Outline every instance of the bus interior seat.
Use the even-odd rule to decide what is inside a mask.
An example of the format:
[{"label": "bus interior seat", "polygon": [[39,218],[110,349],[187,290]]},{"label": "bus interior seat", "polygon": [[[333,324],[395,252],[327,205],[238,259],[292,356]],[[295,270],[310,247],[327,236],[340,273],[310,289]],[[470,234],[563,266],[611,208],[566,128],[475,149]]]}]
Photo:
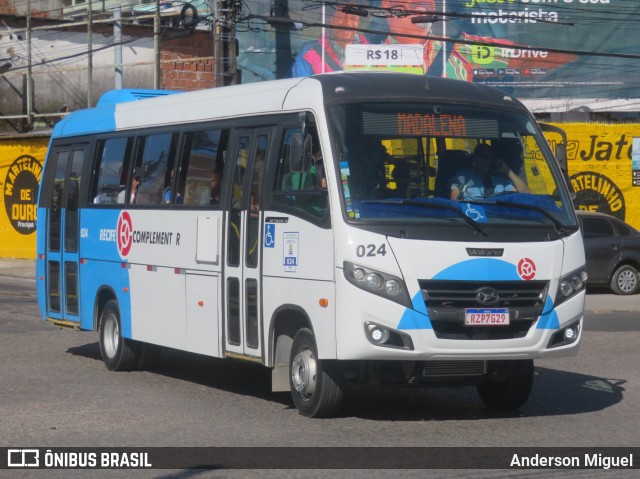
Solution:
[{"label": "bus interior seat", "polygon": [[435,197],[450,198],[450,191],[449,182],[455,173],[461,170],[472,168],[472,162],[470,154],[463,150],[446,150],[438,153],[438,167],[435,180]]},{"label": "bus interior seat", "polygon": [[317,177],[312,173],[308,173],[290,172],[285,174],[282,181],[282,191],[310,191],[316,189],[317,185]]}]

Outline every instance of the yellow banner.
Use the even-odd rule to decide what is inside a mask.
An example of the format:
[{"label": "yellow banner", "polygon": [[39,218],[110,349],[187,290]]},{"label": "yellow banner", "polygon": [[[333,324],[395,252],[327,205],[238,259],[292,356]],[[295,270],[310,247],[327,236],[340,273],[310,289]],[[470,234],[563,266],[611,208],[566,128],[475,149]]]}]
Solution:
[{"label": "yellow banner", "polygon": [[[640,150],[640,124],[571,123],[555,123],[567,133],[567,148],[568,170],[572,185],[576,193],[576,207],[583,210],[596,211],[609,214],[625,221],[640,230],[640,166],[637,160],[634,169],[633,156],[634,141],[636,145],[636,150]],[[558,136],[552,133],[547,136],[554,150]],[[636,157],[640,156],[640,151],[636,151]]]},{"label": "yellow banner", "polygon": [[34,258],[36,246],[36,217],[38,190],[42,175],[44,161],[48,143],[48,138],[30,138],[15,140],[0,140],[0,210],[0,257],[23,258]]}]

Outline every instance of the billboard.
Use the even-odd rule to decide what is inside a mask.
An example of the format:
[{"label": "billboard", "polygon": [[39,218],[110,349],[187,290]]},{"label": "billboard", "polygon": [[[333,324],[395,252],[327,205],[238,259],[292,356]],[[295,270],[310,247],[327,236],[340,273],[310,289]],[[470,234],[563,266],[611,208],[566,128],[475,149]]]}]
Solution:
[{"label": "billboard", "polygon": [[0,197],[0,257],[23,258],[35,258],[35,253],[37,204],[39,184],[41,180],[45,155],[47,150],[48,138],[28,138],[17,140],[0,140],[0,189],[2,193]]},{"label": "billboard", "polygon": [[[569,178],[576,194],[576,208],[588,211],[595,211],[613,215],[640,230],[640,162],[638,158],[640,151],[640,124],[570,123],[557,123],[567,134],[567,160]],[[551,133],[547,138],[553,148],[555,140]]]},{"label": "billboard", "polygon": [[[449,77],[494,86],[525,101],[534,111],[601,110],[638,110],[635,100],[640,96],[640,40],[636,34],[635,19],[640,13],[640,2],[633,0],[364,0],[346,3],[340,2],[306,0],[289,2],[288,16],[296,22],[289,32],[291,52],[286,61],[291,62],[290,76],[304,76],[315,73],[364,68],[385,68],[416,73]],[[277,50],[286,44],[278,41],[282,28],[276,30],[275,40],[262,37],[254,30],[240,41],[245,47],[239,63],[250,69],[261,69],[259,55],[273,51],[270,61],[282,64],[283,54]],[[261,80],[278,75],[263,75],[274,63],[263,63]]]}]

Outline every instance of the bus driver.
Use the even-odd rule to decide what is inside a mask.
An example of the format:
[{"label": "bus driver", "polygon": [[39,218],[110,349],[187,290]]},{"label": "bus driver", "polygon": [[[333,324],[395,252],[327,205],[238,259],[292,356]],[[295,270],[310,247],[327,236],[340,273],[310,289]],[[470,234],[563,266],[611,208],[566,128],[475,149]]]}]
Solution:
[{"label": "bus driver", "polygon": [[473,168],[463,170],[455,174],[450,181],[451,195],[451,200],[472,200],[485,198],[497,194],[508,192],[529,192],[529,189],[521,178],[509,168],[507,164],[501,159],[495,158],[491,146],[485,143],[480,143],[476,147],[472,156]]}]

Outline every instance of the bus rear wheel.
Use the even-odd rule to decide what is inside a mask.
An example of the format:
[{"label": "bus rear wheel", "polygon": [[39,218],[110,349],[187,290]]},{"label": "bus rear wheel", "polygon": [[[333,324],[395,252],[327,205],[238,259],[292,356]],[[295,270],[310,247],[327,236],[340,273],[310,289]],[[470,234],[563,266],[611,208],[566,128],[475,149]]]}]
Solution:
[{"label": "bus rear wheel", "polygon": [[138,363],[140,350],[140,345],[130,340],[123,338],[118,303],[114,300],[110,300],[105,304],[100,317],[100,326],[99,341],[101,354],[104,362],[108,370],[115,371],[129,371],[135,369]]},{"label": "bus rear wheel", "polygon": [[534,375],[534,371],[533,360],[516,360],[512,361],[497,361],[490,364],[489,374],[481,382],[477,384],[477,390],[482,401],[488,409],[498,411],[508,411],[517,410],[525,404],[529,397],[532,387]]},{"label": "bus rear wheel", "polygon": [[304,416],[311,417],[329,417],[335,415],[339,408],[342,400],[342,390],[337,380],[337,375],[329,363],[317,359],[317,349],[312,331],[307,328],[303,328],[297,332],[294,338],[290,354],[289,370],[290,386],[293,401],[299,413]]}]

